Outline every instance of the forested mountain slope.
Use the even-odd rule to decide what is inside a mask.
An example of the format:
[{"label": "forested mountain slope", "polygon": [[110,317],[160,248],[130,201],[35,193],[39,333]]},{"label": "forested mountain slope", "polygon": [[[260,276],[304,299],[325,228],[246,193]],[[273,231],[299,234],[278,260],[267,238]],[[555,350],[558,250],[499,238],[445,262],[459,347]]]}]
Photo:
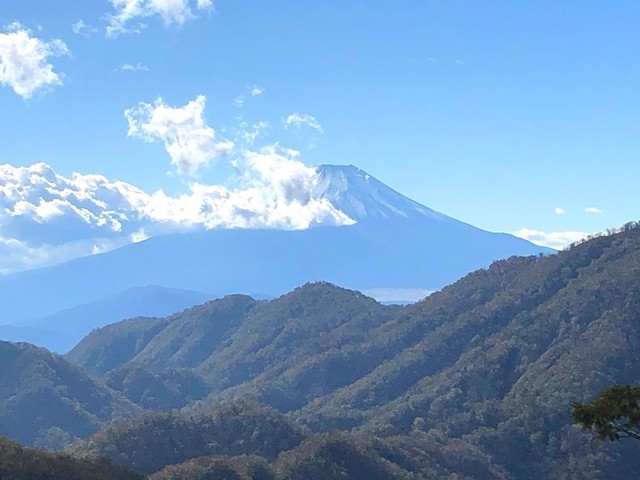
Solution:
[{"label": "forested mountain slope", "polygon": [[[398,311],[398,307],[386,307],[359,293],[324,283],[306,285],[271,302],[258,302],[245,296],[231,296],[202,305],[165,319],[133,319],[106,327],[91,334],[70,352],[67,358],[93,374],[105,376],[107,383],[115,388],[122,382],[134,388],[138,383],[136,377],[163,376],[187,369],[208,385],[208,394],[195,397],[213,396],[228,390],[241,388],[248,391],[282,381],[286,372],[306,366],[316,368],[309,360],[319,355],[325,360],[322,371],[309,371],[307,376],[296,380],[305,383],[291,396],[284,396],[278,401],[278,390],[265,390],[265,395],[272,395],[272,405],[288,410],[303,405],[312,398],[351,383],[368,370],[368,365],[341,370],[333,369],[330,358],[339,350],[364,341],[370,330],[384,323]],[[205,407],[218,401],[204,402]]]},{"label": "forested mountain slope", "polygon": [[151,474],[167,465],[178,464],[197,457],[218,455],[235,456],[246,454],[254,454],[273,460],[281,452],[296,447],[305,437],[302,430],[274,409],[254,403],[239,402],[223,405],[205,414],[196,416],[167,413],[149,414],[127,423],[100,431],[87,440],[74,445],[70,452],[77,456],[91,458],[105,457],[113,461],[130,467],[143,474]]},{"label": "forested mountain slope", "polygon": [[[216,405],[232,399],[250,399],[269,404],[312,431],[353,430],[366,439],[379,438],[391,451],[414,452],[407,458],[422,458],[432,466],[431,472],[456,472],[481,478],[621,478],[634,472],[629,459],[640,453],[637,445],[596,446],[569,421],[570,402],[588,400],[611,383],[640,383],[640,228],[629,225],[619,233],[595,238],[554,255],[510,258],[475,272],[418,303],[404,307],[386,307],[357,292],[322,283],[308,284],[272,301],[257,301],[241,295],[228,296],[165,318],[136,318],[100,329],[85,338],[67,357],[113,389],[118,390],[141,408],[156,410],[182,408],[186,413],[207,412]],[[397,460],[402,468],[415,473],[417,469]],[[468,462],[457,459],[463,451]]]},{"label": "forested mountain slope", "polygon": [[[438,445],[427,445],[419,439],[408,437],[385,439],[364,435],[337,432],[313,435],[297,426],[276,410],[256,403],[240,401],[221,405],[203,415],[153,413],[115,427],[110,427],[73,446],[69,452],[75,457],[92,460],[101,457],[149,475],[149,479],[220,480],[358,480],[362,479],[391,480],[426,480],[441,478],[469,479],[473,478],[504,479],[504,474],[490,463],[486,456],[466,450],[464,459],[451,462],[440,453]],[[462,473],[460,466],[472,466],[475,476]]]},{"label": "forested mountain slope", "polygon": [[142,476],[120,466],[114,466],[101,460],[90,460],[76,459],[67,455],[50,453],[34,448],[26,448],[17,443],[0,437],[0,479],[5,480],[142,480]]},{"label": "forested mountain slope", "polygon": [[92,380],[79,368],[70,364],[61,357],[31,345],[0,342],[0,434],[27,443],[52,449],[62,447],[77,438],[84,438],[109,423],[134,417],[143,410],[111,389]]}]

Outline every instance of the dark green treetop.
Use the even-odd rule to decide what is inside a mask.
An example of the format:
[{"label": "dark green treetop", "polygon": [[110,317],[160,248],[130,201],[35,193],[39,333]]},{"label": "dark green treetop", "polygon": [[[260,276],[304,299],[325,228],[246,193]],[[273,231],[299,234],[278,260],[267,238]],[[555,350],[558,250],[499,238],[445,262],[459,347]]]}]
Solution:
[{"label": "dark green treetop", "polygon": [[640,441],[640,387],[634,387],[630,385],[615,385],[600,393],[593,402],[584,404],[578,403],[573,403],[571,416],[574,421],[582,426],[584,430],[592,431],[596,439],[613,441],[622,438],[632,438]]}]

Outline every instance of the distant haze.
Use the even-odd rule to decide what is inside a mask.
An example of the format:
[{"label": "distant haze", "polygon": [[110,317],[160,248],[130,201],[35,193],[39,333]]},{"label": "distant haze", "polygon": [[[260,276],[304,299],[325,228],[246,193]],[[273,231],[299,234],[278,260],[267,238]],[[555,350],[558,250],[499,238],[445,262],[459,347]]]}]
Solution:
[{"label": "distant haze", "polygon": [[[322,166],[313,170],[315,178],[309,190],[297,191],[296,183],[287,182],[281,198],[290,200],[289,206],[282,211],[277,208],[268,215],[247,216],[259,220],[278,218],[283,211],[298,219],[314,211],[312,205],[330,205],[322,211],[341,212],[333,218],[351,219],[340,226],[324,225],[320,222],[305,224],[316,228],[216,228],[207,229],[207,224],[199,224],[181,233],[160,235],[104,253],[76,259],[50,268],[34,270],[0,278],[0,314],[8,323],[46,316],[141,286],[149,285],[200,292],[211,298],[233,293],[256,294],[273,298],[306,282],[327,281],[368,292],[382,301],[414,301],[472,271],[513,255],[531,255],[554,252],[511,235],[488,232],[454,219],[415,202],[390,188],[355,166]],[[147,225],[171,228],[171,223],[150,220],[142,214],[134,213],[118,221],[132,229],[145,221]],[[97,201],[99,218],[118,217],[111,209],[102,207]],[[84,223],[85,233],[105,227]],[[80,223],[83,217],[72,208],[70,216]],[[296,199],[305,196],[309,199],[305,207]],[[52,235],[63,231],[50,226]],[[50,227],[33,221],[33,225],[45,228]]]}]

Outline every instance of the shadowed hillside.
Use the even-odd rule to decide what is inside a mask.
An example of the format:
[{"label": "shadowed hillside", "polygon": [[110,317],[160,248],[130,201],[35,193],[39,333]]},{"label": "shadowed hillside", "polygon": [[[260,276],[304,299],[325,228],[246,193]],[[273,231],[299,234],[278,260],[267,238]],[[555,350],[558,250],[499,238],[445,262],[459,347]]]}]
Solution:
[{"label": "shadowed hillside", "polygon": [[142,480],[142,476],[134,473],[124,467],[114,466],[102,460],[86,460],[73,458],[67,455],[59,454],[54,454],[33,448],[26,448],[15,442],[10,441],[0,437],[0,479],[5,480]]},{"label": "shadowed hillside", "polygon": [[124,420],[140,413],[142,409],[122,397],[113,390],[94,381],[79,368],[70,364],[61,357],[39,348],[26,344],[13,344],[0,341],[0,433],[13,439],[50,449],[60,448],[79,437],[84,438],[110,422]]},{"label": "shadowed hillside", "polygon": [[141,473],[150,474],[168,465],[181,463],[194,458],[217,455],[233,456],[253,454],[273,460],[283,451],[292,449],[304,439],[303,432],[274,409],[257,404],[240,402],[223,405],[204,415],[192,416],[165,413],[146,415],[134,421],[101,431],[85,441],[77,444],[71,449],[71,453],[77,456],[91,458],[105,457],[114,462],[128,466]]},{"label": "shadowed hillside", "polygon": [[[236,402],[222,405],[204,415],[154,414],[100,431],[87,440],[77,443],[69,451],[76,458],[94,459],[101,457],[149,475],[152,480],[176,479],[193,480],[299,480],[354,480],[365,479],[388,480],[423,480],[448,477],[456,470],[442,464],[443,456],[436,454],[437,447],[426,448],[420,440],[409,438],[380,439],[375,437],[336,432],[312,435],[296,426],[277,411],[259,404],[244,402]],[[469,457],[452,466],[471,465],[483,478],[492,479],[504,478],[486,458],[474,452],[465,452]],[[455,479],[469,479],[474,477],[456,474]]]}]

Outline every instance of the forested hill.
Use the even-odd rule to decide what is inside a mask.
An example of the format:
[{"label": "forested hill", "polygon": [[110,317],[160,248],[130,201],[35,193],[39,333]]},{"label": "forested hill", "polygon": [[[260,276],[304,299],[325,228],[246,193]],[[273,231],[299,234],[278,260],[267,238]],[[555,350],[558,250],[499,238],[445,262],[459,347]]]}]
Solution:
[{"label": "forested hill", "polygon": [[271,405],[302,426],[316,432],[348,429],[367,439],[380,438],[402,451],[415,452],[413,471],[430,457],[432,463],[473,478],[589,478],[634,478],[634,460],[640,453],[636,443],[610,446],[595,444],[569,422],[570,403],[588,400],[613,383],[640,384],[640,228],[630,225],[619,233],[595,238],[554,255],[510,258],[473,273],[416,304],[405,307],[385,307],[360,293],[324,283],[308,284],[272,301],[258,301],[239,295],[226,297],[166,318],[135,318],[98,330],[86,338],[66,357],[139,407],[152,410],[180,408],[189,413],[205,412],[228,399],[249,399]]},{"label": "forested hill", "polygon": [[126,468],[119,466],[114,466],[104,461],[77,459],[61,454],[54,454],[33,448],[25,448],[18,443],[0,437],[0,479],[5,480],[142,480],[143,476],[135,473]]},{"label": "forested hill", "polygon": [[139,415],[142,409],[111,389],[92,379],[78,367],[71,365],[61,357],[46,350],[22,343],[0,342],[0,433],[13,439],[51,449],[63,446],[78,438],[86,437],[102,427],[114,421],[121,421]]},{"label": "forested hill", "polygon": [[272,408],[250,402],[239,401],[222,405],[202,415],[190,415],[171,413],[148,414],[136,420],[100,431],[87,440],[74,445],[70,451],[75,457],[91,459],[102,457],[130,467],[154,480],[355,480],[412,480],[444,478],[456,478],[462,480],[481,478],[496,480],[504,478],[499,468],[492,466],[486,457],[471,451],[463,462],[473,466],[474,475],[461,473],[455,460],[451,466],[439,453],[437,445],[427,445],[420,439],[401,437],[385,439],[365,435],[336,432],[315,435],[301,428]]},{"label": "forested hill", "polygon": [[[105,382],[145,407],[156,408],[185,406],[191,401],[229,393],[234,389],[264,388],[266,397],[259,399],[284,410],[299,407],[316,397],[351,383],[367,372],[368,366],[364,365],[343,369],[344,361],[333,368],[330,357],[343,350],[363,342],[371,331],[390,319],[398,311],[398,307],[386,307],[357,292],[343,289],[325,283],[307,284],[271,302],[258,302],[248,297],[237,295],[210,302],[165,319],[133,319],[106,327],[91,334],[69,353],[67,358],[95,375],[104,375]],[[275,385],[287,380],[289,373],[301,368],[308,376],[297,379],[305,384],[280,393]],[[315,356],[322,356],[321,371],[316,371]],[[187,385],[207,385],[206,389],[190,389]],[[254,393],[241,392],[239,396],[254,397]],[[218,401],[204,402],[206,407]]]}]

